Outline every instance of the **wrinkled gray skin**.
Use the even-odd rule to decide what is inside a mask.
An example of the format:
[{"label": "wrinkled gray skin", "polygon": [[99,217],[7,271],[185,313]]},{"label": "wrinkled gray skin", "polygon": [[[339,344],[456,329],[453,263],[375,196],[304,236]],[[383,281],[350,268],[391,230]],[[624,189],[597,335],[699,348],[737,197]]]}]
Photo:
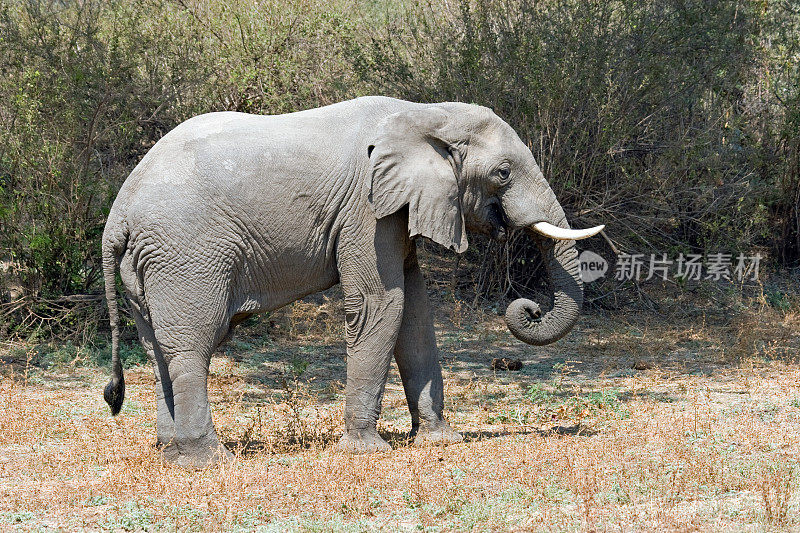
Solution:
[{"label": "wrinkled gray skin", "polygon": [[[206,387],[210,357],[237,324],[252,314],[272,310],[341,282],[346,315],[347,367],[345,432],[337,446],[347,452],[370,452],[391,449],[375,430],[390,362],[394,355],[402,378],[417,443],[461,441],[443,416],[443,382],[425,284],[417,261],[414,238],[421,235],[459,253],[467,249],[466,229],[503,238],[508,227],[525,228],[542,221],[568,229],[563,211],[529,150],[510,127],[487,108],[459,103],[419,104],[382,97],[365,97],[317,109],[279,116],[258,116],[231,112],[209,113],[184,122],[156,143],[124,183],[109,215],[102,242],[106,288],[113,329],[113,377],[104,394],[116,415],[125,394],[119,354],[114,274],[117,263],[142,342],[154,364],[157,390],[157,433],[165,458],[183,465],[202,466],[231,456],[220,444],[212,420]],[[574,241],[539,239],[554,291],[553,310],[541,317],[536,303],[519,299],[508,308],[507,323],[514,336],[537,346],[562,338],[575,323],[583,301]]]}]

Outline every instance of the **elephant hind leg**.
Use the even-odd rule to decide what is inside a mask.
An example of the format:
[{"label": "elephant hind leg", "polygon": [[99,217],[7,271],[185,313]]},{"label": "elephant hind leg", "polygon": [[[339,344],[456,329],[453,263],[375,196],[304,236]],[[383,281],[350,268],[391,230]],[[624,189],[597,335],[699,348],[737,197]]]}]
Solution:
[{"label": "elephant hind leg", "polygon": [[164,396],[161,420],[166,431],[159,438],[165,459],[183,466],[201,467],[233,457],[221,444],[213,424],[207,389],[208,374],[211,357],[228,331],[227,299],[221,283],[215,283],[214,272],[198,268],[188,273],[186,268],[179,270],[169,268],[154,272],[145,277],[145,292],[155,341],[154,346],[156,369]]},{"label": "elephant hind leg", "polygon": [[164,450],[174,450],[168,446],[174,441],[175,434],[174,419],[174,405],[172,385],[164,356],[156,340],[152,326],[148,320],[144,318],[134,305],[132,311],[136,324],[140,341],[153,365],[155,378],[155,387],[157,407],[157,445]]},{"label": "elephant hind leg", "polygon": [[186,467],[202,467],[231,458],[232,454],[221,444],[213,424],[207,390],[208,372],[211,355],[219,342],[203,342],[204,335],[194,327],[186,326],[163,326],[154,330],[158,346],[163,353],[166,371],[161,367],[161,377],[167,376],[163,388],[171,390],[173,433],[168,442],[158,441],[162,444],[165,459]]}]

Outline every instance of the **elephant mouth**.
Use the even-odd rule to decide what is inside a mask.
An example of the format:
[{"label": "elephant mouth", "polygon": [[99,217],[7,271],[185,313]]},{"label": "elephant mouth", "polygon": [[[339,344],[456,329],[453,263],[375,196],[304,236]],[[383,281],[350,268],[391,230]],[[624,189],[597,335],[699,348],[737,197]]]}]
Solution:
[{"label": "elephant mouth", "polygon": [[509,226],[507,217],[499,202],[493,201],[487,205],[487,220],[490,226],[490,234],[491,238],[501,241],[505,240],[507,236],[507,230]]}]

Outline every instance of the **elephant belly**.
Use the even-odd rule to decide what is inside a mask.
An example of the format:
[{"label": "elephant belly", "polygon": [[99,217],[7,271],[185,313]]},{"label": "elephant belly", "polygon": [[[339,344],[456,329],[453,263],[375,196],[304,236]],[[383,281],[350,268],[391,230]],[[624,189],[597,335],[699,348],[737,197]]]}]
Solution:
[{"label": "elephant belly", "polygon": [[232,314],[269,312],[284,306],[306,296],[329,288],[339,282],[339,275],[334,262],[318,259],[290,257],[295,254],[285,254],[284,258],[269,261],[265,264],[257,262],[242,270],[233,292]]}]

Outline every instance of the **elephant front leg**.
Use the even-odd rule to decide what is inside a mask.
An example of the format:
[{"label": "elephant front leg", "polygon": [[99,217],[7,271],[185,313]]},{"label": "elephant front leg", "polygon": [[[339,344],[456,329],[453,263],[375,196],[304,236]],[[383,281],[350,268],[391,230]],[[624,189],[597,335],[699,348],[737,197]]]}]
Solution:
[{"label": "elephant front leg", "polygon": [[395,356],[401,376],[412,420],[411,437],[415,438],[415,444],[460,442],[464,439],[459,433],[453,430],[443,416],[443,380],[425,282],[413,253],[407,264],[405,275],[405,302],[402,322],[395,349]]},{"label": "elephant front leg", "polygon": [[345,419],[345,432],[338,444],[340,450],[351,453],[367,453],[391,450],[390,445],[378,434],[376,426],[380,413],[390,362],[402,315],[402,289],[395,289],[383,295],[367,295],[353,299],[345,298],[346,315],[347,319],[346,332],[348,344]]},{"label": "elephant front leg", "polygon": [[409,245],[406,220],[390,216],[377,220],[374,229],[366,227],[339,241],[337,258],[344,298],[346,321],[345,335],[347,342],[347,375],[345,417],[345,432],[338,445],[339,450],[354,453],[362,453],[389,450],[390,446],[377,433],[376,425],[379,416],[391,359],[402,319],[404,294],[404,278],[403,265]]}]

